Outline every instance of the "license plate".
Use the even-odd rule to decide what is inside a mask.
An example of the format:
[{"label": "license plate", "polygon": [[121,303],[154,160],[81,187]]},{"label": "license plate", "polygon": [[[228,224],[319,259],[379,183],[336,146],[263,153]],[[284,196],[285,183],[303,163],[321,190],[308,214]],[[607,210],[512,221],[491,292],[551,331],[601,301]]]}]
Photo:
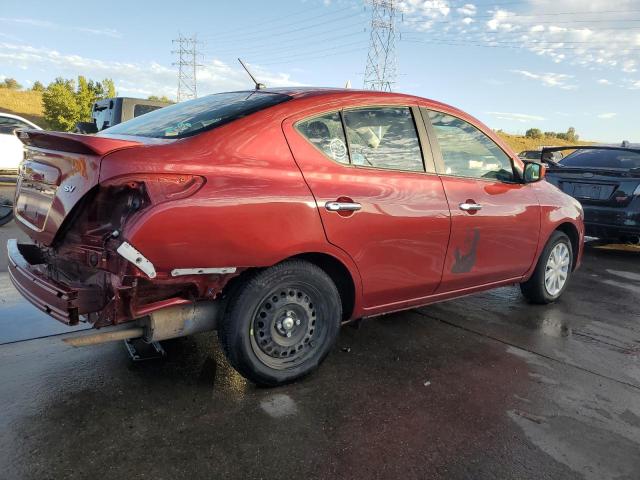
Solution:
[{"label": "license plate", "polygon": [[599,199],[601,195],[601,185],[593,185],[577,184],[574,185],[573,196],[581,198],[590,199]]}]

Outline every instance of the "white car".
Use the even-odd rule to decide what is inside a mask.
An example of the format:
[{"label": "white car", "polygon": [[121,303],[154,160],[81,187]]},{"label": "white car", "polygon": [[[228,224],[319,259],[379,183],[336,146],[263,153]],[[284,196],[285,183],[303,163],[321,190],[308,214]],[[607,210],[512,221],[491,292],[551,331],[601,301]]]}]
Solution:
[{"label": "white car", "polygon": [[6,113],[0,113],[0,172],[6,172],[10,173],[17,172],[20,163],[23,158],[23,144],[14,133],[14,130],[20,128],[33,128],[41,130],[37,125],[19,116]]}]

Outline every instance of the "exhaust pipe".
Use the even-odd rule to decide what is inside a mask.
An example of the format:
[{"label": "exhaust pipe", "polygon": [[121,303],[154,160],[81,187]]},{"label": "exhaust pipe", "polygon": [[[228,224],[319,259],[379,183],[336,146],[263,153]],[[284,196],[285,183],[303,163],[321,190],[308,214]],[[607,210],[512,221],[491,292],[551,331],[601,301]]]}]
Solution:
[{"label": "exhaust pipe", "polygon": [[216,329],[217,321],[222,310],[220,301],[203,301],[185,305],[174,306],[159,310],[137,320],[137,326],[123,329],[119,327],[107,327],[101,331],[94,333],[67,337],[63,339],[64,342],[75,347],[95,345],[107,342],[140,338],[149,343],[193,334]]},{"label": "exhaust pipe", "polygon": [[144,327],[134,327],[136,328],[121,329],[76,336],[68,337],[63,339],[64,342],[75,347],[79,347],[99,344],[114,341],[125,340],[142,337],[145,331]]}]

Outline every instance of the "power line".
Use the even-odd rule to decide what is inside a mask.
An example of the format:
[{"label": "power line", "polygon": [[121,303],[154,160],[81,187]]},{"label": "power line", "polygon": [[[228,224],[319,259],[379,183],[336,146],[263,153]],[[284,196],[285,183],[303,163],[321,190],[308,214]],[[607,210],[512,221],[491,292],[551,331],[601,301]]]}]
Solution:
[{"label": "power line", "polygon": [[171,52],[178,55],[178,61],[171,64],[178,67],[178,74],[177,97],[177,102],[190,99],[197,98],[197,68],[203,65],[198,64],[197,59],[199,54],[197,48],[200,43],[195,36],[191,37],[184,37],[181,33],[178,38],[171,42],[178,45],[178,49]]},{"label": "power line", "polygon": [[371,23],[369,52],[368,52],[364,78],[364,88],[372,90],[392,91],[397,75],[397,68],[395,48],[396,16],[398,8],[397,2],[393,0],[369,0],[372,12]]},{"label": "power line", "polygon": [[[210,36],[204,37],[210,39],[214,39],[217,44],[221,42],[237,42],[237,38],[245,39],[260,38],[273,32],[281,33],[284,26],[276,26],[260,29],[252,28],[248,31],[235,31],[230,34]],[[353,10],[352,7],[345,7],[345,8],[304,19],[296,21],[294,25],[301,28],[289,31],[298,31],[329,23],[336,21],[331,19],[314,25],[303,25],[308,22],[314,22],[323,17],[332,17],[347,10]],[[361,15],[361,12],[357,12],[352,15],[345,16],[342,18],[350,18]],[[293,23],[287,18],[286,27]]]}]

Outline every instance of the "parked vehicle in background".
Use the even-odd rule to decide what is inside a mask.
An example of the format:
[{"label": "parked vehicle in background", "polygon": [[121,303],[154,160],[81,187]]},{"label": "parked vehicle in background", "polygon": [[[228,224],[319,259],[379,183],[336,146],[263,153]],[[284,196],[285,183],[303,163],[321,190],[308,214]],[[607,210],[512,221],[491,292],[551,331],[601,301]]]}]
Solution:
[{"label": "parked vehicle in background", "polygon": [[523,151],[518,154],[518,157],[524,160],[540,161],[551,162],[555,163],[559,161],[563,158],[562,152],[549,151],[545,154],[545,158],[543,158],[543,148],[537,150],[529,150]]},{"label": "parked vehicle in background", "polygon": [[631,144],[625,141],[622,145],[565,147],[575,151],[556,164],[552,164],[548,166],[547,180],[580,201],[584,209],[586,234],[611,242],[624,241],[640,244],[640,144]]},{"label": "parked vehicle in background", "polygon": [[0,113],[0,175],[13,175],[17,174],[18,167],[24,156],[24,145],[14,133],[18,129],[25,128],[41,130],[41,128],[32,122],[26,119],[16,115],[4,113]]},{"label": "parked vehicle in background", "polygon": [[127,97],[115,97],[96,101],[92,108],[92,121],[88,122],[79,122],[76,126],[75,133],[79,133],[92,134],[139,116],[167,106],[171,104],[166,102]]},{"label": "parked vehicle in background", "polygon": [[14,186],[16,182],[19,165],[23,158],[24,154],[24,145],[14,133],[17,129],[26,128],[40,130],[40,127],[28,120],[16,115],[4,113],[0,113],[0,226],[4,225],[9,222],[12,218]]},{"label": "parked vehicle in background", "polygon": [[21,137],[29,149],[17,196],[16,216],[35,245],[8,242],[10,276],[17,289],[36,306],[67,325],[87,321],[97,327],[120,325],[125,329],[75,340],[77,345],[133,336],[155,341],[215,328],[231,364],[244,376],[261,385],[276,385],[295,380],[315,369],[332,348],[342,322],[428,304],[510,284],[519,284],[528,301],[544,304],[560,298],[583,252],[582,209],[577,201],[542,180],[545,170],[541,163],[521,161],[488,127],[458,109],[420,97],[371,91],[291,88],[221,93],[167,107],[113,127],[95,136],[29,131]]}]

